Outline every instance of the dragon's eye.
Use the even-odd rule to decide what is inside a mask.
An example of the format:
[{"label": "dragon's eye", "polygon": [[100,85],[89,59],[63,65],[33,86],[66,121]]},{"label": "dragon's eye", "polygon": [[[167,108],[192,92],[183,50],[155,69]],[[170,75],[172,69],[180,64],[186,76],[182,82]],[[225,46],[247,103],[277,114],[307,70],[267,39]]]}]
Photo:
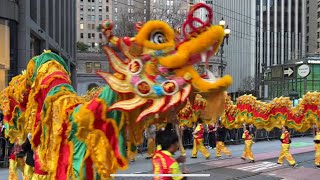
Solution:
[{"label": "dragon's eye", "polygon": [[157,32],[152,33],[150,39],[150,41],[156,44],[161,44],[166,42],[165,36],[164,36],[162,32],[157,31]]}]

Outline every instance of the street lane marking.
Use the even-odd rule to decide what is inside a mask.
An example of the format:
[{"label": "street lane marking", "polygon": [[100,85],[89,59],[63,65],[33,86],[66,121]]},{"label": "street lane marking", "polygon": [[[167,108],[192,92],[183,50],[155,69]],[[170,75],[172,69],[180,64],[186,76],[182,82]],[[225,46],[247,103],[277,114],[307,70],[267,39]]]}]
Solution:
[{"label": "street lane marking", "polygon": [[273,162],[261,162],[261,163],[253,165],[246,166],[237,168],[236,169],[245,171],[256,172],[265,170],[275,168],[282,166],[278,164]]}]

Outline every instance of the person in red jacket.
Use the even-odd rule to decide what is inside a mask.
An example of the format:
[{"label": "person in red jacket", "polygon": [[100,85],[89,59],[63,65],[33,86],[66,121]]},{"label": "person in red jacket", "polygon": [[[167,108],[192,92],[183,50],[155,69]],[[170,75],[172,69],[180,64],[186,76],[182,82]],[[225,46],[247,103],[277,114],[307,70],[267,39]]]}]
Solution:
[{"label": "person in red jacket", "polygon": [[190,158],[197,158],[197,152],[199,151],[204,155],[206,159],[208,159],[210,158],[210,154],[205,147],[203,143],[204,139],[203,135],[204,133],[204,128],[202,123],[203,123],[201,118],[198,118],[197,124],[198,122],[198,124],[194,132],[193,131],[194,139],[192,154],[192,157]]},{"label": "person in red jacket", "polygon": [[245,142],[245,146],[243,154],[241,157],[241,159],[245,160],[247,157],[251,160],[248,162],[253,163],[255,162],[253,155],[252,150],[251,148],[253,143],[254,143],[253,140],[253,134],[248,125],[243,124],[243,128],[244,132],[242,136],[242,138],[243,138]]},{"label": "person in red jacket", "polygon": [[293,157],[292,156],[289,151],[290,147],[291,140],[290,135],[289,131],[288,133],[288,128],[285,126],[283,126],[282,129],[282,134],[280,138],[280,139],[282,143],[282,147],[280,155],[278,160],[278,164],[283,164],[283,160],[286,159],[292,167],[296,167],[297,165]]},{"label": "person in red jacket", "polygon": [[[182,174],[180,169],[179,167],[179,163],[184,163],[185,161],[185,156],[180,156],[179,158],[175,159],[174,160],[173,155],[179,148],[179,142],[178,137],[176,133],[172,131],[166,131],[161,134],[161,141],[160,139],[161,150],[156,151],[152,159],[153,168],[154,174],[173,174],[177,175]],[[157,180],[177,180],[186,179],[182,176],[175,176],[169,177],[159,176],[155,176],[154,179]]]}]

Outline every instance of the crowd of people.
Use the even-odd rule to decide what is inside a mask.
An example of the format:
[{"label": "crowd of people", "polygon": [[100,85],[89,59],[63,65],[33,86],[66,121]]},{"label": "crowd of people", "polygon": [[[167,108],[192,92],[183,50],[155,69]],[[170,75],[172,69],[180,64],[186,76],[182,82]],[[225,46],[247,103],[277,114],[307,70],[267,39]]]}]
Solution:
[{"label": "crowd of people", "polygon": [[[177,133],[173,127],[173,125],[169,123],[165,128],[157,132],[157,136],[154,136],[156,130],[156,126],[152,125],[145,131],[148,139],[148,153],[147,160],[152,158],[152,162],[155,174],[176,174],[187,173],[184,169],[181,171],[178,164],[180,163],[184,163],[186,159],[185,155],[183,154],[176,159],[173,158],[173,154],[180,149],[184,147],[179,146],[179,139]],[[193,130],[193,146],[191,158],[196,158],[199,150],[206,159],[210,159],[210,154],[208,148],[204,146],[204,132],[206,128],[208,134],[209,146],[214,148],[216,152],[216,158],[221,158],[223,152],[228,158],[232,158],[231,152],[229,150],[225,145],[225,138],[227,130],[222,124],[219,119],[215,125],[204,125],[201,119],[199,118]],[[277,163],[282,165],[284,160],[287,160],[290,166],[294,167],[298,166],[290,152],[291,137],[287,126],[283,126],[281,136],[279,138],[281,142],[281,151]],[[254,143],[254,134],[252,125],[248,125],[244,124],[242,137],[245,145],[241,159],[245,161],[245,160],[249,159],[248,163],[255,163],[254,155],[252,151],[252,146]],[[318,129],[314,138],[315,148],[315,163],[316,167],[320,168],[320,132]],[[184,177],[178,177],[175,179],[181,179]],[[156,143],[158,146],[155,148]]]}]

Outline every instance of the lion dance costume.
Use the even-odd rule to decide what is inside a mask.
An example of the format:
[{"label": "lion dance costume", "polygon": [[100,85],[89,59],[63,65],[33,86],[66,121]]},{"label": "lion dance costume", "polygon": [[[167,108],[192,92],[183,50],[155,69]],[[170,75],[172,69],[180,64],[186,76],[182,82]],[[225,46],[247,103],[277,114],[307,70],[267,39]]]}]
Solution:
[{"label": "lion dance costume", "polygon": [[[126,140],[136,145],[142,142],[144,126],[152,123],[155,115],[163,119],[173,110],[178,112],[185,104],[188,97],[193,90],[207,93],[210,98],[219,97],[223,99],[224,92],[231,84],[232,78],[227,75],[215,81],[202,79],[192,65],[200,61],[202,53],[208,57],[216,53],[225,35],[223,27],[209,25],[212,21],[212,11],[209,7],[202,4],[194,7],[207,9],[210,17],[207,22],[202,22],[200,28],[194,26],[193,22],[199,20],[189,12],[188,19],[184,25],[182,34],[184,39],[178,42],[174,30],[165,22],[154,20],[141,25],[137,25],[137,35],[131,38],[127,37],[119,38],[112,34],[113,24],[109,21],[102,22],[101,29],[107,40],[121,50],[126,59],[119,58],[111,47],[106,46],[102,47],[116,73],[112,74],[105,72],[98,73],[108,84],[97,93],[85,98],[77,96],[71,84],[69,67],[61,57],[50,51],[46,51],[42,54],[31,59],[23,73],[13,78],[8,87],[0,93],[0,107],[3,111],[7,137],[13,142],[23,143],[26,139],[28,133],[32,134],[31,142],[35,163],[33,179],[109,179],[110,175],[120,169],[124,169],[129,165],[126,150]],[[223,106],[213,111],[223,113]]]}]

